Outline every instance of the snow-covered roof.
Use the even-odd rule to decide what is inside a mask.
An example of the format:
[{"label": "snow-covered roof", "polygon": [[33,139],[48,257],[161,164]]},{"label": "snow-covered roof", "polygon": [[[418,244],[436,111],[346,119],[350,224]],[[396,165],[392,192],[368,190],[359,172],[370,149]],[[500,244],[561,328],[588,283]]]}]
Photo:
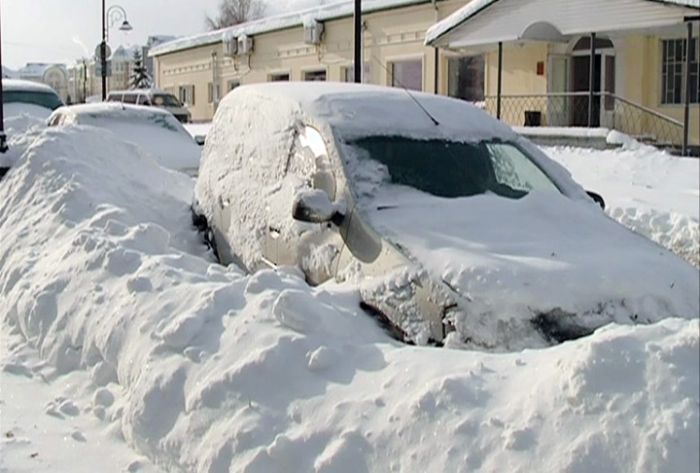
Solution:
[{"label": "snow-covered roof", "polygon": [[[375,135],[395,135],[410,136],[422,139],[437,139],[447,137],[462,140],[466,139],[476,141],[495,137],[516,139],[517,135],[507,126],[485,115],[482,111],[459,100],[421,92],[408,92],[404,89],[351,83],[317,82],[271,82],[247,85],[236,88],[221,104],[219,108],[225,108],[246,96],[254,96],[275,101],[280,104],[291,103],[300,107],[307,115],[331,126],[345,138]],[[439,126],[434,125],[427,112],[439,122]]]},{"label": "snow-covered roof", "polygon": [[[426,45],[432,45],[444,35],[499,1],[500,0],[472,0],[472,1],[441,21],[433,25],[426,33],[425,42]],[[700,0],[645,0],[659,3],[700,9]]]},{"label": "snow-covered roof", "polygon": [[172,117],[172,113],[156,107],[150,107],[128,104],[124,104],[120,102],[101,102],[99,103],[91,103],[68,106],[61,107],[57,111],[73,114],[77,116],[84,115],[101,115],[105,117],[121,118],[125,118],[136,115],[160,115]]},{"label": "snow-covered roof", "polygon": [[[354,2],[349,0],[329,4],[265,18],[222,29],[182,38],[162,44],[151,49],[148,56],[156,56],[219,42],[229,37],[236,37],[244,34],[249,36],[302,25],[311,18],[320,21],[327,21],[352,15],[354,10]],[[362,0],[362,12],[366,13],[427,3],[432,0]]]},{"label": "snow-covered roof", "polygon": [[18,76],[17,72],[4,66],[2,66],[2,78],[14,78]]},{"label": "snow-covered roof", "polygon": [[119,58],[119,59],[123,58],[128,60],[132,60],[137,52],[141,52],[142,48],[139,46],[127,46],[127,47],[120,45],[117,49],[113,51],[111,59]]},{"label": "snow-covered roof", "polygon": [[2,79],[2,89],[9,91],[27,91],[46,92],[55,93],[54,89],[49,86],[45,84],[32,81],[16,79]]},{"label": "snow-covered roof", "polygon": [[116,90],[110,90],[109,94],[120,94],[130,93],[153,94],[170,94],[170,93],[158,88],[144,88],[140,89]]}]

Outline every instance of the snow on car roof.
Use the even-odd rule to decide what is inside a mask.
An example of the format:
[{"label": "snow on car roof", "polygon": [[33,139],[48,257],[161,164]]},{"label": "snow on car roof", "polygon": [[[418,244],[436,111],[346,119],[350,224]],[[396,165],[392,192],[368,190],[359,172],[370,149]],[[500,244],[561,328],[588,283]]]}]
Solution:
[{"label": "snow on car roof", "polygon": [[54,89],[49,86],[45,84],[32,81],[16,79],[2,79],[2,89],[8,91],[23,91],[46,92],[56,93]]},{"label": "snow on car roof", "polygon": [[164,94],[173,95],[173,94],[164,90],[157,88],[145,88],[141,89],[117,90],[113,90],[108,93],[111,94],[124,94],[128,93],[135,94]]},{"label": "snow on car roof", "polygon": [[154,107],[149,107],[136,105],[126,104],[119,102],[102,102],[65,106],[56,110],[56,112],[69,113],[77,116],[84,115],[100,115],[113,118],[128,118],[129,116],[154,115],[160,115],[172,117],[170,112]]},{"label": "snow on car roof", "polygon": [[[244,23],[231,27],[181,38],[165,43],[153,48],[149,52],[149,56],[156,56],[199,46],[216,43],[228,38],[243,35],[253,35],[303,25],[312,18],[318,21],[325,21],[344,17],[352,15],[354,6],[353,2],[348,0],[316,7],[264,18]],[[363,0],[362,5],[363,14],[382,10],[427,3],[431,0]]]},{"label": "snow on car roof", "polygon": [[[436,23],[427,30],[424,43],[429,46],[441,37],[461,24],[497,2],[500,0],[472,0],[467,4],[442,20]],[[700,8],[700,0],[647,0],[661,3],[665,3],[673,5]]]},{"label": "snow on car roof", "polygon": [[[221,107],[234,106],[237,97],[244,95],[295,102],[308,114],[328,124],[345,138],[378,135],[396,135],[409,136],[421,139],[433,139],[448,138],[463,141],[478,141],[497,137],[503,139],[517,139],[515,132],[467,102],[442,96],[388,87],[349,83],[317,82],[300,82],[288,83],[275,82],[242,86],[234,90],[222,103]],[[439,125],[434,124],[427,112],[438,121]]]}]

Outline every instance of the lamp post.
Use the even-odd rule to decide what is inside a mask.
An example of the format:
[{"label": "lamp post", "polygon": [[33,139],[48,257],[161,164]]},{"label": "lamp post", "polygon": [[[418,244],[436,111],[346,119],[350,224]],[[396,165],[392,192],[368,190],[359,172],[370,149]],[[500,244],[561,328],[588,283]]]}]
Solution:
[{"label": "lamp post", "polygon": [[361,0],[355,0],[354,5],[354,14],[353,21],[354,27],[354,83],[362,83],[362,70],[363,66],[362,61],[362,21]]},{"label": "lamp post", "polygon": [[0,153],[5,153],[8,149],[5,131],[4,130],[4,102],[3,95],[4,93],[1,86],[3,73],[2,70],[2,55],[1,22],[1,14],[0,17]]},{"label": "lamp post", "polygon": [[113,5],[106,9],[106,0],[102,0],[102,41],[100,45],[101,76],[102,84],[102,100],[105,101],[107,93],[107,51],[108,29],[108,21],[110,27],[114,26],[117,22],[122,21],[119,31],[131,31],[133,28],[128,21],[126,12],[124,8],[118,5]]}]

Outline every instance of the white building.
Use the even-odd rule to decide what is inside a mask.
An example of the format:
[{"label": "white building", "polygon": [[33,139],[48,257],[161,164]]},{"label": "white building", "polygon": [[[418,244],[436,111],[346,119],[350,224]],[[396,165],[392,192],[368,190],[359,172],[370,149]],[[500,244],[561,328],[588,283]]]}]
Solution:
[{"label": "white building", "polygon": [[64,101],[67,101],[69,93],[68,86],[68,73],[65,65],[54,63],[28,63],[17,72],[18,78],[45,84],[53,88]]}]

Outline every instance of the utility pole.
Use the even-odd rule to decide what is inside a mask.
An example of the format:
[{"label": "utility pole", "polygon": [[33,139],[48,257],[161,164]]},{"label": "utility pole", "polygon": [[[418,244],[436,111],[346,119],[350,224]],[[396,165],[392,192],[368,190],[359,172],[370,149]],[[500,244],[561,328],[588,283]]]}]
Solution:
[{"label": "utility pole", "polygon": [[354,83],[362,83],[362,71],[363,67],[362,60],[362,23],[361,0],[355,0],[354,7]]}]

